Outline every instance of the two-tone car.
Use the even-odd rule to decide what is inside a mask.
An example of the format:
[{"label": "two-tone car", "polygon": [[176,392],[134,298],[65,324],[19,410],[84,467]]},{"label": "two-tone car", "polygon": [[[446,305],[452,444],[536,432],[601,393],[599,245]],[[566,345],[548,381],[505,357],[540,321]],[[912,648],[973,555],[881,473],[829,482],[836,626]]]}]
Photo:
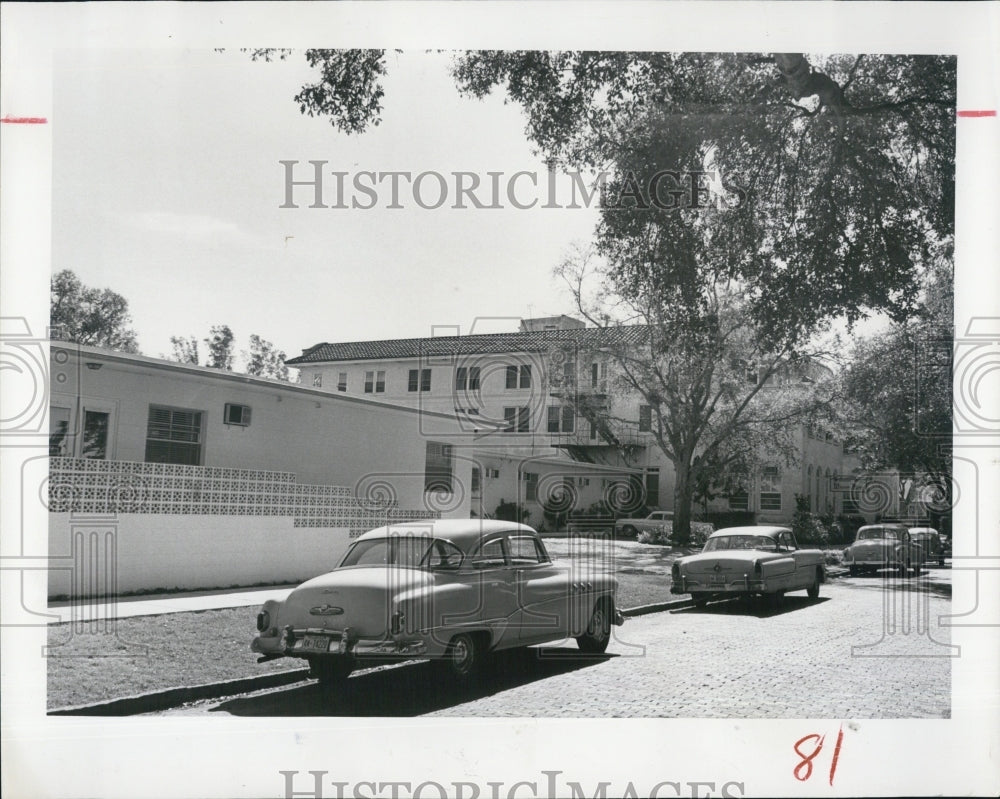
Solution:
[{"label": "two-tone car", "polygon": [[810,598],[818,597],[821,583],[826,579],[824,555],[819,549],[800,549],[790,528],[775,526],[744,526],[719,530],[708,537],[701,553],[681,558],[673,562],[671,592],[675,594],[690,594],[696,605],[700,607],[711,599],[735,596],[770,595],[779,597],[790,591],[805,590]]},{"label": "two-tone car", "polygon": [[909,532],[911,541],[924,549],[924,562],[933,561],[939,566],[945,566],[945,557],[950,557],[946,541],[935,528],[925,527],[910,527]]},{"label": "two-tone car", "polygon": [[312,675],[325,684],[337,684],[358,667],[411,659],[431,659],[443,663],[458,680],[469,679],[487,653],[518,647],[575,639],[580,651],[601,654],[609,643],[611,625],[624,622],[616,606],[617,579],[601,563],[582,560],[554,563],[537,533],[526,525],[496,520],[470,519],[412,522],[381,527],[357,537],[334,570],[301,584],[284,601],[268,600],[260,610],[251,650],[260,654],[259,662],[287,656],[308,661]]},{"label": "two-tone car", "polygon": [[920,573],[925,557],[924,549],[911,540],[909,529],[904,524],[894,523],[879,523],[860,527],[856,533],[855,541],[842,552],[851,577],[866,573],[873,573],[883,569],[897,569],[900,575],[905,577],[912,569],[914,575]]}]

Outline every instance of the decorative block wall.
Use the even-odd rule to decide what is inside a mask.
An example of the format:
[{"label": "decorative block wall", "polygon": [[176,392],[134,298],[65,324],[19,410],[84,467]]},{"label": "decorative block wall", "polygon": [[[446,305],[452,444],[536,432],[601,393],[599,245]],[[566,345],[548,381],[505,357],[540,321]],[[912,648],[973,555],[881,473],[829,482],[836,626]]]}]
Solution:
[{"label": "decorative block wall", "polygon": [[396,500],[381,494],[358,498],[352,489],[341,486],[298,484],[294,473],[244,469],[57,457],[51,457],[48,492],[48,511],[90,514],[153,514],[293,517],[295,527],[348,528],[353,536],[387,523],[441,517],[437,511],[399,509]]}]

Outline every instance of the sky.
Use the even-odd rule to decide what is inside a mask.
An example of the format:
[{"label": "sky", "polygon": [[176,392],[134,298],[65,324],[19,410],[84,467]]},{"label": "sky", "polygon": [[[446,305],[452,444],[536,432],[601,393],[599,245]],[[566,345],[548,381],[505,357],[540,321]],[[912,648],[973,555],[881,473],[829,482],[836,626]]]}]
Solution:
[{"label": "sky", "polygon": [[[112,289],[127,298],[142,353],[155,357],[171,352],[170,336],[208,337],[211,325],[228,324],[235,334],[237,354],[255,332],[292,357],[315,343],[516,329],[519,318],[573,312],[572,299],[552,271],[576,243],[587,243],[597,222],[594,208],[543,208],[545,193],[520,177],[514,199],[535,208],[518,210],[506,197],[506,180],[520,170],[532,172],[544,188],[547,170],[526,139],[522,110],[498,93],[482,101],[460,96],[448,71],[451,53],[389,53],[381,125],[353,137],[335,130],[326,119],[303,116],[292,98],[312,75],[300,51],[283,62],[255,62],[239,50],[60,50],[54,66],[53,183],[53,271],[71,268],[86,285]],[[400,209],[392,209],[388,183],[381,184],[376,208],[310,208],[312,188],[294,188],[294,208],[285,208],[284,160],[297,161],[295,180],[311,179],[310,160],[325,160],[324,196],[335,205],[333,171],[347,172],[347,202],[370,203],[368,196],[350,189],[354,174],[361,171],[436,171],[449,176],[448,201],[439,209],[420,208],[406,182],[401,183]],[[483,177],[477,197],[490,204],[487,172],[502,172],[500,209],[454,208],[454,171],[470,171]],[[433,177],[420,184],[423,205],[434,205],[440,190]]]}]

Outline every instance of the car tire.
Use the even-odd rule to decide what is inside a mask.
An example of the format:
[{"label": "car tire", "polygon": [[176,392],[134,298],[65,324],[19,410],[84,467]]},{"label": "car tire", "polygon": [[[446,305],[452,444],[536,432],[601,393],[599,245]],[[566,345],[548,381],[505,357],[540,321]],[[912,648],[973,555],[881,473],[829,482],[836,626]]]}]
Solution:
[{"label": "car tire", "polygon": [[945,561],[944,557],[940,557],[938,560],[938,566],[940,567],[944,567],[945,563]]},{"label": "car tire", "polygon": [[854,578],[860,574],[860,568],[852,564],[849,568],[849,575]]},{"label": "car tire", "polygon": [[611,625],[613,613],[611,603],[606,600],[601,600],[595,606],[588,624],[587,631],[576,639],[579,649],[583,652],[591,654],[599,654],[605,652],[610,640]]},{"label": "car tire", "polygon": [[329,689],[341,686],[347,679],[354,669],[355,665],[352,658],[346,657],[327,657],[323,658],[309,658],[310,676],[316,678],[322,687]]},{"label": "car tire", "polygon": [[480,667],[484,648],[479,637],[465,633],[461,633],[454,636],[449,643],[445,652],[444,661],[448,674],[459,683],[468,683],[474,678]]},{"label": "car tire", "polygon": [[819,597],[820,589],[820,583],[821,579],[818,570],[814,577],[813,583],[807,590],[808,598],[815,599]]},{"label": "car tire", "polygon": [[910,566],[906,563],[901,563],[898,567],[898,573],[900,577],[904,578],[908,576]]},{"label": "car tire", "polygon": [[912,566],[913,576],[919,576],[922,571],[922,564],[918,563]]},{"label": "car tire", "polygon": [[700,593],[692,593],[692,600],[696,608],[704,608],[707,604],[709,595]]},{"label": "car tire", "polygon": [[638,534],[637,530],[634,526],[630,525],[625,525],[622,529],[622,535],[631,538],[637,538]]}]

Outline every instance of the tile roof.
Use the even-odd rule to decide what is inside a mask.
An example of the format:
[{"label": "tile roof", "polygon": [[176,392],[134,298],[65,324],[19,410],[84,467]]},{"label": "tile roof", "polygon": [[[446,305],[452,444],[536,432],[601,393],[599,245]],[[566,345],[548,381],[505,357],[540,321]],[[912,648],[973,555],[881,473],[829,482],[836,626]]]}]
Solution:
[{"label": "tile roof", "polygon": [[602,328],[586,328],[507,333],[484,334],[354,342],[321,343],[303,351],[302,355],[286,360],[286,365],[293,366],[316,363],[440,356],[527,352],[542,352],[570,344],[591,350],[615,345],[640,343],[646,328],[643,324]]}]

